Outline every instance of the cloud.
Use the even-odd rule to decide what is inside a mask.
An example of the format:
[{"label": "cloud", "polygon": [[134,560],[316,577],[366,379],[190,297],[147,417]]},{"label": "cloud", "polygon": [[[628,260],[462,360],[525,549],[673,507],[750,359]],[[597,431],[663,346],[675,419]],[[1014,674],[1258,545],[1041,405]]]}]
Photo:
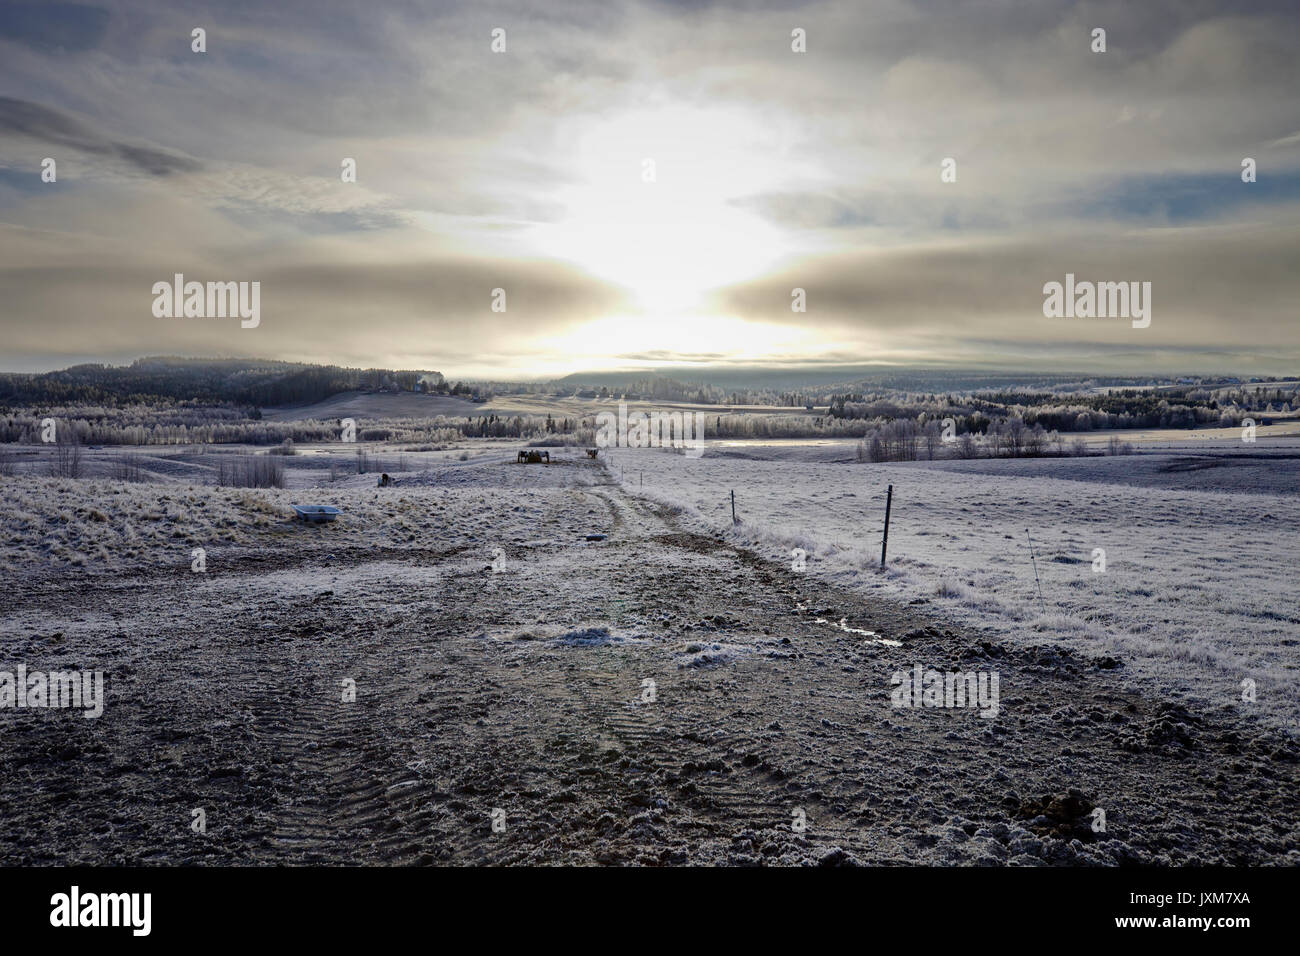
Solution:
[{"label": "cloud", "polygon": [[[322,362],[349,361],[406,367],[443,367],[446,355],[479,356],[476,368],[490,368],[494,354],[537,355],[547,340],[581,321],[623,308],[622,291],[563,263],[526,259],[481,259],[432,253],[409,259],[418,239],[399,230],[340,237],[279,249],[239,244],[237,228],[225,232],[221,246],[210,245],[220,219],[179,227],[150,246],[0,225],[0,299],[6,302],[6,355],[61,357],[63,362],[121,360],[142,354],[237,354],[272,356]],[[171,280],[176,272],[193,281],[257,281],[261,283],[261,326],[243,330],[235,320],[154,318],[152,284]],[[506,312],[492,312],[493,289],[506,290]],[[141,211],[162,219],[178,207],[169,204]],[[52,316],[57,321],[16,322],[17,316]]]},{"label": "cloud", "polygon": [[0,96],[0,132],[28,137],[53,146],[65,146],[91,155],[116,157],[138,170],[153,176],[165,176],[179,172],[195,172],[203,167],[195,158],[152,146],[117,141],[101,135],[86,123],[55,109],[24,100]]},{"label": "cloud", "polygon": [[52,53],[81,52],[96,48],[103,39],[109,19],[109,11],[101,7],[83,4],[50,2],[0,2],[0,37],[25,45],[39,51]]},{"label": "cloud", "polygon": [[[1074,348],[1096,355],[1103,346],[1160,352],[1221,347],[1282,363],[1300,358],[1292,317],[1300,291],[1300,204],[1292,204],[1280,223],[1185,230],[1135,230],[1121,235],[1100,228],[997,240],[982,238],[815,256],[774,275],[720,291],[718,309],[758,322],[802,325],[834,339],[847,338],[867,348],[919,348],[937,356],[983,352],[983,361],[1041,346],[1064,356]],[[1063,280],[1068,272],[1081,281],[1135,281],[1152,283],[1152,324],[1138,331],[1122,320],[1051,320],[1042,315],[1044,283]],[[807,313],[791,313],[791,289],[805,289]]]},{"label": "cloud", "polygon": [[[628,296],[726,287],[701,306],[712,319],[788,325],[803,336],[803,352],[852,361],[888,354],[984,361],[999,351],[1034,361],[1040,348],[1105,364],[1146,349],[1153,361],[1186,362],[1189,355],[1291,355],[1300,172],[1296,8],[1283,0],[977,4],[962,0],[819,0],[798,4],[692,0],[451,1],[434,5],[291,0],[268,4],[105,0],[104,6],[0,4],[0,208],[7,355],[15,362],[56,349],[159,351],[158,335],[182,352],[249,350],[221,327],[151,325],[138,289],[179,270],[201,278],[262,279],[269,313],[256,341],[266,354],[368,364],[418,351],[435,368],[453,359],[482,369],[561,361],[575,331],[590,319],[636,317]],[[1067,272],[1156,282],[1154,325],[1140,341],[1101,327],[1043,325],[1040,285]],[[627,327],[635,350],[612,344],[610,359],[722,359],[712,343],[689,356],[641,325]],[[659,160],[660,182],[649,188],[638,177],[642,156]],[[510,312],[485,312],[491,287],[508,288]],[[59,183],[40,183],[42,156],[59,156]],[[808,316],[789,313],[789,289],[808,289]],[[208,28],[208,53],[190,52],[189,30]],[[1259,160],[1259,182],[1240,182],[1240,160]],[[1108,29],[1108,52],[1090,52],[1091,29]],[[508,30],[508,53],[488,49],[493,27]],[[358,182],[339,181],[342,158],[357,159]],[[807,53],[790,51],[790,30],[807,29]],[[957,182],[940,182],[940,160],[956,159]]]}]

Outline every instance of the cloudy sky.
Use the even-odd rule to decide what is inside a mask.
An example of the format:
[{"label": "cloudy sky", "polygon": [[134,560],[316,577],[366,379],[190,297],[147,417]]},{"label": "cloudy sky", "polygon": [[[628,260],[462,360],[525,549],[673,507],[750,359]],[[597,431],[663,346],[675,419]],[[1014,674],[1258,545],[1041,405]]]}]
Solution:
[{"label": "cloudy sky", "polygon": [[[1180,371],[1294,373],[1300,353],[1300,13],[1295,1],[837,0],[811,3],[606,0],[411,2],[321,0],[37,2],[0,5],[0,367],[22,371],[156,354],[257,356],[509,378],[676,363],[805,365],[871,362],[1119,372]],[[154,317],[152,285],[179,272],[188,280],[261,282],[261,325],[245,330],[237,319]],[[1151,320],[1045,318],[1043,286],[1070,273],[1081,280],[1151,282]],[[1242,182],[1243,158],[1256,160],[1257,182]],[[191,51],[193,29],[206,30],[206,53]],[[806,312],[792,312],[792,289],[804,289]],[[42,181],[43,159],[55,159],[56,182]],[[356,160],[356,182],[342,181],[344,159]],[[1106,52],[1093,52],[1094,28],[1105,29]],[[493,312],[493,289],[505,289],[505,312]],[[806,52],[792,51],[793,31],[804,30]],[[940,177],[946,158],[955,160],[955,182]]]}]

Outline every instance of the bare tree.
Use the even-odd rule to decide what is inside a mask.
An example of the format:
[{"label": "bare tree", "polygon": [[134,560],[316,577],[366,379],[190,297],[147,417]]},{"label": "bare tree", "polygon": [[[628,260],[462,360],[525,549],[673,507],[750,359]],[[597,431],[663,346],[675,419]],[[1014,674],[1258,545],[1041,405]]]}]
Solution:
[{"label": "bare tree", "polygon": [[1001,425],[996,422],[990,425],[986,434],[990,457],[996,458],[1001,456],[1004,445],[1004,439]]},{"label": "bare tree", "polygon": [[923,438],[925,443],[928,459],[933,461],[936,457],[936,451],[940,446],[940,428],[938,422],[931,421],[926,423],[923,429]]},{"label": "bare tree", "polygon": [[80,478],[82,474],[82,460],[81,447],[77,436],[67,428],[60,428],[53,455],[50,462],[50,473],[53,477],[68,478]]},{"label": "bare tree", "polygon": [[128,454],[115,458],[112,471],[113,477],[120,480],[137,482],[143,480],[142,459],[140,455]]},{"label": "bare tree", "polygon": [[1009,454],[1013,457],[1020,457],[1024,446],[1026,429],[1023,420],[1017,417],[1011,417],[1005,423],[1003,433]]}]

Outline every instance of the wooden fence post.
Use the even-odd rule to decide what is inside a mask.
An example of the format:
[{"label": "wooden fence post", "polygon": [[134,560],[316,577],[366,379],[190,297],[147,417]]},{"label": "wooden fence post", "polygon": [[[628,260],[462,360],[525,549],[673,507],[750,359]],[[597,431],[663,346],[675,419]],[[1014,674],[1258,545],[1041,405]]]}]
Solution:
[{"label": "wooden fence post", "polygon": [[886,565],[887,542],[892,501],[892,483],[887,490],[887,501],[882,542],[881,568],[882,572]]}]

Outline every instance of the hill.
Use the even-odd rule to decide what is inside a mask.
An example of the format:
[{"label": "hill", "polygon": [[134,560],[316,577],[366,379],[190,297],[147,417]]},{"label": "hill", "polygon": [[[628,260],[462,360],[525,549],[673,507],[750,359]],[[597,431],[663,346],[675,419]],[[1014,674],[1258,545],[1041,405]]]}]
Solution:
[{"label": "hill", "polygon": [[421,370],[362,369],[258,359],[201,359],[164,356],[141,358],[127,366],[85,364],[47,373],[9,373],[0,375],[0,403],[11,405],[93,403],[114,406],[164,399],[250,406],[309,404],[346,391],[445,392],[448,387],[440,372]]}]

